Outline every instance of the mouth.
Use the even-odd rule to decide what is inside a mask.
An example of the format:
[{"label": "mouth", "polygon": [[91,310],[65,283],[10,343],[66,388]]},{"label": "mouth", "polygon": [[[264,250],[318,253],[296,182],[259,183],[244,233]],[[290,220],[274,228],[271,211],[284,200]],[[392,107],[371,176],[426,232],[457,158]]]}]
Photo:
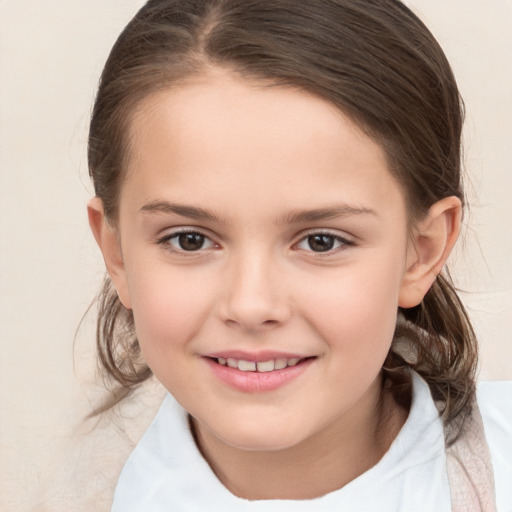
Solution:
[{"label": "mouth", "polygon": [[303,357],[293,354],[272,354],[264,354],[252,355],[239,353],[221,354],[212,354],[204,357],[216,378],[230,387],[246,393],[257,393],[273,391],[289,384],[307,371],[317,359],[317,356],[309,356]]},{"label": "mouth", "polygon": [[296,366],[306,361],[315,358],[313,357],[298,357],[269,359],[264,361],[254,361],[243,359],[238,359],[231,357],[214,357],[216,358],[209,358],[214,362],[222,366],[226,366],[230,368],[237,369],[243,372],[268,373]]}]

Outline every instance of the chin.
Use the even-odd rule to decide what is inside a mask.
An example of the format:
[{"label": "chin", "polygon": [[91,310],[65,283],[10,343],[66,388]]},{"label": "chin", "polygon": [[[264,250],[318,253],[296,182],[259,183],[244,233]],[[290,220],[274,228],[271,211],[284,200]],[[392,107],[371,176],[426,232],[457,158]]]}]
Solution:
[{"label": "chin", "polygon": [[223,430],[218,432],[212,431],[214,435],[220,439],[224,443],[240,450],[251,451],[269,452],[285,450],[297,445],[306,438],[305,433],[298,432],[297,429],[291,429],[289,425],[276,425],[274,422],[270,424],[263,422],[257,425],[253,422],[249,425],[231,424],[229,429]]}]

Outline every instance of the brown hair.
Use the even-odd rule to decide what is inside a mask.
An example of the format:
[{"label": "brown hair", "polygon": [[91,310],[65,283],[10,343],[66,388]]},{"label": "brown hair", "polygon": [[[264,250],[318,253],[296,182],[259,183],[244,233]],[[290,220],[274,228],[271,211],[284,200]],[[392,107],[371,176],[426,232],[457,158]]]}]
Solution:
[{"label": "brown hair", "polygon": [[[158,90],[170,87],[213,66],[228,68],[242,76],[308,91],[338,107],[384,148],[392,172],[404,189],[411,221],[420,218],[434,202],[452,195],[463,199],[461,172],[461,131],[463,120],[463,107],[452,71],[441,48],[424,24],[401,2],[392,0],[150,0],[126,27],[113,47],[102,75],[90,125],[89,166],[97,195],[103,202],[107,217],[114,223],[117,217],[118,196],[130,147],[128,135],[130,119],[140,101]],[[434,399],[444,403],[443,419],[448,423],[468,413],[473,394],[477,352],[475,337],[466,313],[447,272],[439,276],[419,306],[402,312],[393,344],[384,366],[384,372],[397,387],[403,382],[404,368],[412,367],[428,382]],[[123,308],[108,277],[99,298],[97,341],[101,365],[120,386],[121,391],[104,410],[152,374],[141,359],[131,312]],[[397,342],[405,337],[411,342],[412,352],[402,353]]]}]

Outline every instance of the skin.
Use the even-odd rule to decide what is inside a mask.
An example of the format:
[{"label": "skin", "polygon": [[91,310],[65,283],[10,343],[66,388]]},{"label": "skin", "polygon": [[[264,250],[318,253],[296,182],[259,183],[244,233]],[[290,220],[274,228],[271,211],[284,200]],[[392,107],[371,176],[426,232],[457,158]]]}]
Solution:
[{"label": "skin", "polygon": [[[398,306],[411,307],[419,303],[446,261],[460,228],[460,202],[454,196],[437,202],[410,233],[403,191],[390,173],[383,150],[329,103],[300,91],[245,81],[219,69],[179,87],[155,94],[140,105],[131,122],[132,143],[129,168],[121,190],[118,223],[112,227],[104,217],[100,199],[89,202],[90,223],[122,303],[133,311],[142,354],[155,375],[193,417],[200,449],[221,481],[236,495],[251,499],[310,499],[341,487],[379,462],[408,416],[381,387],[381,368],[392,341]],[[203,356],[225,350],[261,351],[270,350],[315,357],[299,376],[274,391],[249,393],[232,388],[216,378]],[[176,233],[182,228],[205,235],[203,248],[185,252]],[[320,233],[328,236],[334,248],[321,254],[312,250],[309,236]]]}]

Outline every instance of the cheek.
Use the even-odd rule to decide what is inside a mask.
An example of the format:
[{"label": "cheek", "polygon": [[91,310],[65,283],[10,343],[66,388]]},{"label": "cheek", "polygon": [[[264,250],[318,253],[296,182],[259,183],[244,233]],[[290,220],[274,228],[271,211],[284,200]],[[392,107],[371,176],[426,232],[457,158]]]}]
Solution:
[{"label": "cheek", "polygon": [[159,360],[165,360],[167,355],[172,355],[174,351],[188,345],[204,321],[210,309],[211,299],[204,282],[208,282],[201,272],[192,272],[163,265],[152,265],[141,271],[136,265],[134,271],[129,273],[129,285],[136,330],[144,357],[150,366],[157,364]]},{"label": "cheek", "polygon": [[402,260],[391,254],[387,257],[372,258],[338,271],[336,275],[308,287],[308,319],[327,342],[331,349],[345,358],[349,357],[354,367],[372,362],[380,364],[388,352],[395,328],[399,293],[402,274],[402,268],[398,263]]}]

